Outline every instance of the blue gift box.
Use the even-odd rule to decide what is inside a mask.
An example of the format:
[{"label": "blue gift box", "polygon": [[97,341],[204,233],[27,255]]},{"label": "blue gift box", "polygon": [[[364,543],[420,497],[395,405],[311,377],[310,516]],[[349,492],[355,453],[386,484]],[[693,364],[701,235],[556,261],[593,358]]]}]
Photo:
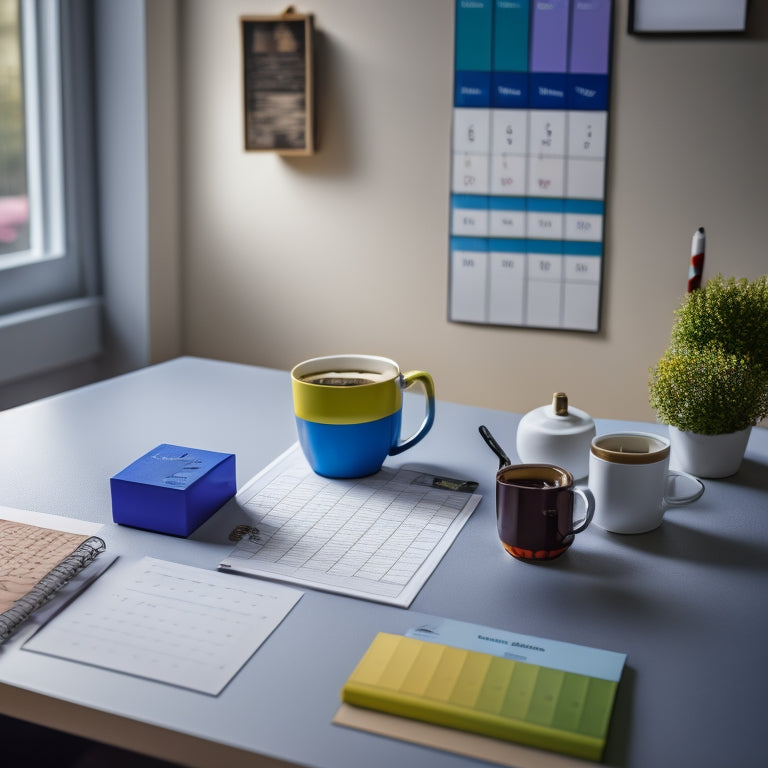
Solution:
[{"label": "blue gift box", "polygon": [[186,537],[207,519],[236,493],[235,455],[165,444],[161,444],[110,478],[113,522],[143,529]]}]

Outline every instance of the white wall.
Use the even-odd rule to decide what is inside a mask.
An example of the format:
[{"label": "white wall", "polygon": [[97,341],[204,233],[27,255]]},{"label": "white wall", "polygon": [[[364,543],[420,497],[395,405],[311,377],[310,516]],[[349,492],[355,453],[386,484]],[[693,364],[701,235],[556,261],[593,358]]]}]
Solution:
[{"label": "white wall", "polygon": [[94,22],[96,70],[95,75],[96,133],[99,138],[97,149],[99,244],[101,264],[101,287],[104,298],[106,366],[120,372],[148,364],[152,331],[148,311],[148,242],[149,212],[147,203],[148,169],[146,160],[148,151],[146,85],[148,75],[145,38],[146,14],[143,4],[134,0],[117,4],[100,0],[95,5]]},{"label": "white wall", "polygon": [[180,234],[179,160],[180,156],[179,123],[178,17],[176,0],[149,0],[146,6],[146,51],[148,75],[146,85],[147,110],[148,224],[148,273],[150,340],[150,363],[178,356],[181,349],[181,303],[179,238]]},{"label": "white wall", "polygon": [[552,391],[564,389],[574,404],[599,417],[654,418],[647,404],[648,369],[666,347],[673,311],[685,292],[691,235],[700,224],[707,228],[706,278],[720,272],[753,278],[768,270],[763,229],[768,126],[768,7],[752,2],[748,37],[640,38],[626,35],[626,3],[616,1],[602,332],[595,334],[462,325],[447,322],[448,213],[452,74],[453,0],[317,0],[296,10],[314,13],[318,30],[319,153],[315,157],[290,159],[243,151],[239,15],[282,11],[266,0],[183,0],[179,5],[180,78],[182,346],[184,353],[285,368],[307,357],[345,350],[393,356],[404,368],[425,368],[435,376],[438,398],[521,412],[550,401]]},{"label": "white wall", "polygon": [[180,354],[181,293],[179,283],[179,221],[178,104],[179,76],[177,66],[177,0],[120,0],[99,0],[95,7],[97,110],[101,276],[104,298],[107,353],[102,365],[106,374],[120,373]]}]

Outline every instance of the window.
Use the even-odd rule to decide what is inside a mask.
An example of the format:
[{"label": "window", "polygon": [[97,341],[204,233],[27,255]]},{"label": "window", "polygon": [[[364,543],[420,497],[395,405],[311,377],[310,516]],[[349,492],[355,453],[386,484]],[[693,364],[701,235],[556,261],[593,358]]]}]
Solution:
[{"label": "window", "polygon": [[24,119],[19,5],[18,0],[0,0],[0,256],[29,249],[29,219],[27,185],[25,123]]},{"label": "window", "polygon": [[90,3],[86,0],[0,0],[0,353],[4,360],[0,383],[94,356],[100,348],[98,286],[95,257],[94,154],[91,67],[92,36]]}]

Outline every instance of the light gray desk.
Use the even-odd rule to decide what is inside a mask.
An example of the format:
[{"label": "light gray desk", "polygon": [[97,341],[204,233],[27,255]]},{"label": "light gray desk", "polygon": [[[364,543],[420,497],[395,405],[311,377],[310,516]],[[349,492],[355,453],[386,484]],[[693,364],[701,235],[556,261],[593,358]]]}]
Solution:
[{"label": "light gray desk", "polygon": [[[438,403],[435,427],[421,444],[397,459],[432,464],[448,475],[478,479],[484,499],[409,611],[309,590],[289,616],[217,698],[24,651],[15,639],[0,648],[0,712],[192,766],[296,764],[329,768],[462,767],[474,764],[468,759],[331,725],[341,686],[377,631],[403,632],[430,614],[492,625],[509,630],[625,652],[629,656],[618,694],[604,763],[637,768],[768,766],[765,725],[768,708],[768,430],[753,430],[742,472],[730,480],[708,481],[705,496],[696,504],[669,512],[660,530],[628,538],[590,527],[563,558],[548,564],[530,565],[513,560],[502,549],[496,536],[493,483],[497,462],[476,431],[484,422],[514,457],[516,414]],[[233,364],[184,358],[0,413],[0,504],[102,522],[109,549],[121,555],[114,567],[146,555],[213,569],[230,545],[183,540],[112,525],[108,477],[162,441],[236,454],[239,486],[296,440],[288,373]],[[664,433],[661,425],[598,421],[598,432],[637,428]]]}]

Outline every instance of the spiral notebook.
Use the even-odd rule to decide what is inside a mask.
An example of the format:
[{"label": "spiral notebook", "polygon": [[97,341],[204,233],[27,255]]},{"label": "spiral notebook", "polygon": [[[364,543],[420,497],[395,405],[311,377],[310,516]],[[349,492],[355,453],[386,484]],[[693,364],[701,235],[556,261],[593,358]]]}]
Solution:
[{"label": "spiral notebook", "polygon": [[99,537],[84,533],[75,533],[22,522],[13,514],[5,515],[0,509],[0,644],[6,640],[35,612],[93,561],[106,547],[105,542]]}]

